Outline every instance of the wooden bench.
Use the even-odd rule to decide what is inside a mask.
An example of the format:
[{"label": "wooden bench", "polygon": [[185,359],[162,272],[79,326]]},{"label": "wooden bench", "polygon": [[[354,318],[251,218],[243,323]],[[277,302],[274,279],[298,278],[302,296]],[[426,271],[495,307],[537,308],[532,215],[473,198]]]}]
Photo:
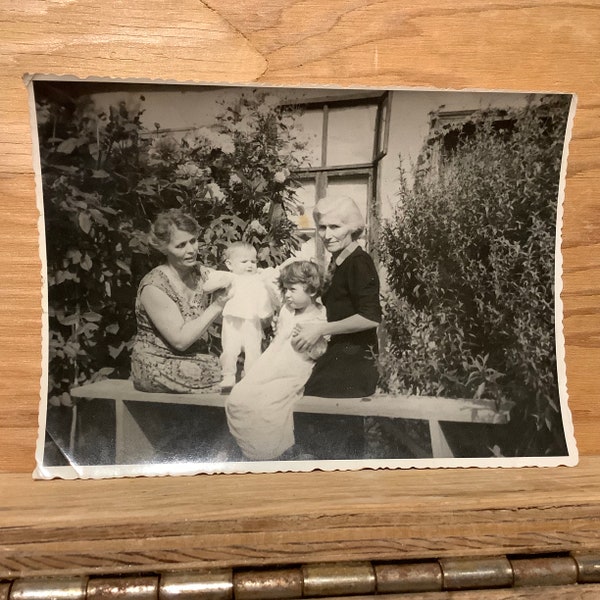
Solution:
[{"label": "wooden bench", "polygon": [[[453,456],[439,422],[452,422],[498,424],[509,423],[509,414],[512,403],[507,402],[498,409],[491,400],[455,399],[421,396],[375,395],[370,397],[341,399],[306,396],[299,399],[294,406],[294,412],[413,419],[428,421],[431,440],[433,458],[449,458]],[[224,407],[227,396],[219,393],[192,393],[188,394],[143,392],[136,390],[130,380],[108,379],[71,389],[71,396],[75,399],[109,399],[115,401],[116,425],[116,464],[126,464],[137,457],[152,456],[151,445],[128,408],[126,403],[135,402],[189,405],[215,407]],[[74,445],[77,416],[75,401],[72,427],[71,444]]]}]

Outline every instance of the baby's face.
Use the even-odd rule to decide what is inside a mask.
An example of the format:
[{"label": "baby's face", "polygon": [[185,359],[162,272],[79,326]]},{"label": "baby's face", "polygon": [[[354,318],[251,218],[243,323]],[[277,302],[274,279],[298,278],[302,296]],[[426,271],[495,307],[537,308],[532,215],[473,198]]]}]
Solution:
[{"label": "baby's face", "polygon": [[229,270],[235,274],[239,275],[257,272],[257,254],[255,250],[251,250],[239,249],[234,252],[231,257],[226,263]]}]

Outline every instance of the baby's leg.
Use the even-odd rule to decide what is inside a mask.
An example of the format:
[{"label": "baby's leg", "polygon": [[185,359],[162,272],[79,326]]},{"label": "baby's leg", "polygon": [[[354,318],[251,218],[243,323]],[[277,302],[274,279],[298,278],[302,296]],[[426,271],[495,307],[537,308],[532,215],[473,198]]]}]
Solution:
[{"label": "baby's leg", "polygon": [[242,328],[243,320],[232,316],[223,316],[222,333],[222,351],[220,359],[222,370],[222,378],[221,387],[232,387],[236,382],[237,363],[238,357],[242,349]]},{"label": "baby's leg", "polygon": [[259,319],[246,319],[243,323],[241,330],[242,331],[243,347],[245,355],[244,366],[244,373],[247,374],[251,366],[258,359],[261,354],[263,333],[261,323]]}]

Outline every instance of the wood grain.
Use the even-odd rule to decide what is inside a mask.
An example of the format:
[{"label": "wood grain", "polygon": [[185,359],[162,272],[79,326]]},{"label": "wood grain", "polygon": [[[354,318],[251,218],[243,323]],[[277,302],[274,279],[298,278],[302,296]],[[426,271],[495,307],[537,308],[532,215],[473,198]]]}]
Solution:
[{"label": "wood grain", "polygon": [[[596,394],[600,383],[600,86],[600,5],[596,1],[548,0],[508,1],[352,0],[229,0],[141,2],[76,0],[0,0],[0,187],[3,211],[0,227],[0,326],[2,427],[0,438],[0,576],[27,572],[135,570],[172,566],[246,564],[362,558],[389,558],[576,549],[600,545],[597,535],[600,495],[600,418]],[[569,159],[563,230],[565,331],[568,385],[582,465],[574,469],[497,471],[324,473],[266,476],[217,476],[172,480],[31,483],[36,435],[40,369],[40,268],[27,94],[22,78],[26,72],[206,82],[236,82],[473,88],[576,92],[578,105]],[[500,590],[488,598],[522,597]],[[469,593],[439,597],[471,598]]]},{"label": "wood grain", "polygon": [[600,64],[600,9],[596,3],[543,2],[495,3],[480,0],[461,3],[460,7],[447,0],[436,5],[424,1],[408,3],[335,0],[324,6],[309,1],[264,0],[258,4],[234,1],[163,3],[158,7],[115,1],[100,9],[90,0],[44,2],[29,0],[18,5],[3,0],[0,61],[3,83],[0,109],[2,116],[0,178],[8,211],[0,227],[1,267],[9,283],[0,291],[4,386],[0,398],[11,413],[3,423],[7,434],[0,441],[1,470],[7,472],[32,471],[36,427],[40,353],[40,280],[27,96],[22,78],[25,73],[44,73],[201,81],[248,82],[287,84],[322,83],[343,85],[426,86],[457,88],[500,88],[518,90],[556,90],[578,93],[579,101],[570,153],[564,219],[564,276],[565,330],[569,388],[580,450],[586,455],[599,452],[600,438],[594,403],[594,367],[600,359],[600,318],[597,308],[600,274],[600,218],[595,208],[600,170],[598,155],[600,99],[596,79]]},{"label": "wood grain", "polygon": [[212,567],[276,565],[348,560],[391,560],[586,550],[598,549],[600,478],[600,458],[584,458],[579,468],[502,470],[378,471],[264,475],[241,475],[93,481],[60,481],[31,483],[23,474],[4,475],[0,501],[2,518],[0,524],[0,577],[53,574],[58,571],[73,573],[103,573],[153,571],[162,568],[188,569]]}]

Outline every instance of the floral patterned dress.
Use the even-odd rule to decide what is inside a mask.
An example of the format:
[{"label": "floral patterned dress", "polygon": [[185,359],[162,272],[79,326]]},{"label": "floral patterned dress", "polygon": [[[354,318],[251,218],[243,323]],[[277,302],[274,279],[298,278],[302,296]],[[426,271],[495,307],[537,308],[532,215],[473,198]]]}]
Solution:
[{"label": "floral patterned dress", "polygon": [[219,390],[221,372],[218,358],[207,353],[207,341],[201,338],[184,351],[178,351],[171,347],[154,325],[141,302],[140,298],[142,290],[149,285],[155,286],[166,294],[178,307],[185,322],[198,318],[208,306],[208,295],[203,290],[203,284],[210,270],[203,267],[197,267],[197,284],[195,294],[189,299],[176,290],[171,280],[160,265],[148,273],[142,280],[138,289],[135,308],[137,331],[132,353],[132,378],[136,389],[148,392],[165,392],[188,393],[202,391],[210,392]]}]

